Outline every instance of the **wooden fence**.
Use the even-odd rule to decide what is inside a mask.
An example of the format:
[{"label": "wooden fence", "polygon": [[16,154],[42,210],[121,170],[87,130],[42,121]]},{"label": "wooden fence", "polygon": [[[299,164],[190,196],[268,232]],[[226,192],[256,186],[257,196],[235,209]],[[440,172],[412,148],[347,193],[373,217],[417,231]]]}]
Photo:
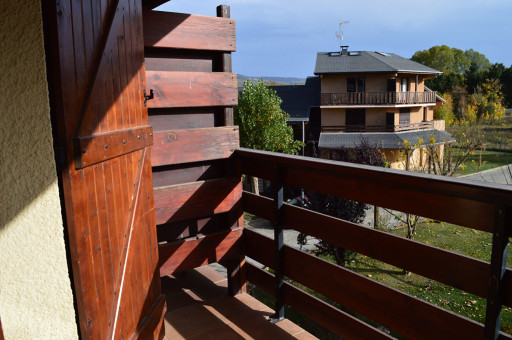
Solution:
[{"label": "wooden fence", "polygon": [[[242,149],[235,153],[242,173],[272,181],[277,191],[272,199],[243,192],[243,206],[245,211],[274,222],[276,226],[276,241],[250,231],[245,231],[246,252],[247,256],[275,270],[275,276],[250,264],[246,265],[248,280],[277,297],[277,301],[290,305],[319,323],[347,338],[389,338],[387,335],[340,310],[283,281],[285,276],[358,313],[408,338],[465,339],[511,339],[512,336],[499,332],[501,305],[512,306],[512,271],[506,268],[507,245],[510,238],[512,210],[512,189],[449,178],[329,161]],[[296,187],[436,219],[487,232],[493,235],[492,257],[490,263],[345,221],[295,206],[284,204],[279,193],[283,186]],[[284,226],[327,241],[333,244],[368,256],[487,299],[486,322],[481,324],[323,260],[280,243],[280,232]]]}]

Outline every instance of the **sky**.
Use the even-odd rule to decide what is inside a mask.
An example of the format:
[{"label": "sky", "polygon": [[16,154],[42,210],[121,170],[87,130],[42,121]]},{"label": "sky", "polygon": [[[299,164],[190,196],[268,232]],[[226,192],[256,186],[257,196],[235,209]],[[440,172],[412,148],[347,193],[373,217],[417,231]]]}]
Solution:
[{"label": "sky", "polygon": [[512,66],[512,0],[506,0],[342,0],[290,1],[268,0],[173,0],[161,6],[156,10],[215,16],[217,4],[225,4],[231,7],[231,17],[236,20],[237,50],[233,55],[233,72],[249,76],[307,77],[313,75],[317,52],[338,51],[339,46],[336,36],[340,20],[350,22],[343,25],[344,43],[352,51],[377,51],[394,53],[409,59],[416,51],[428,49],[436,45],[446,45],[464,50],[472,48],[483,54],[493,63],[502,63],[508,67]]}]

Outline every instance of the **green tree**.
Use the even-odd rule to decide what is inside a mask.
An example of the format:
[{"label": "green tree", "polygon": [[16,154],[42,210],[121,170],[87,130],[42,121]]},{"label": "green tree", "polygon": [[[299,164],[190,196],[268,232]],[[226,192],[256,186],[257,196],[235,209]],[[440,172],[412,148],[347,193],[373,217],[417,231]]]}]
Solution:
[{"label": "green tree", "polygon": [[469,62],[471,67],[473,65],[477,72],[487,71],[492,66],[491,63],[485,55],[478,52],[472,49],[471,49],[464,51],[465,56]]},{"label": "green tree", "polygon": [[413,55],[412,60],[441,71],[445,74],[451,74],[453,73],[462,75],[466,71],[469,69],[471,62],[466,55],[464,51],[456,48],[451,48],[445,44],[441,46],[434,46],[427,50],[418,51]]},{"label": "green tree", "polygon": [[[282,101],[274,90],[270,89],[267,84],[260,79],[256,84],[249,80],[244,81],[242,90],[239,94],[238,106],[234,108],[234,118],[235,124],[239,126],[240,142],[242,147],[267,151],[295,154],[305,145],[300,141],[294,140],[293,131],[292,127],[286,123],[290,116],[280,108]],[[259,194],[257,178],[251,177],[253,192]]]},{"label": "green tree", "polygon": [[417,51],[411,59],[415,61],[443,72],[442,76],[426,80],[426,85],[433,90],[445,93],[450,92],[457,87],[465,87],[467,92],[473,93],[478,85],[485,79],[486,72],[490,69],[491,64],[485,55],[471,49],[464,51],[444,45],[440,46],[434,46],[427,50]]},{"label": "green tree", "polygon": [[282,101],[274,90],[270,89],[267,84],[260,79],[256,84],[247,79],[243,84],[243,88],[239,96],[238,106],[234,110],[234,116],[235,124],[239,126],[240,130],[240,142],[242,147],[268,151],[278,152],[292,154],[297,154],[303,145],[302,142],[294,140],[292,127],[287,125],[289,115],[280,108]]},{"label": "green tree", "polygon": [[483,82],[482,87],[478,86],[474,94],[469,97],[467,109],[467,118],[470,118],[470,121],[475,121],[479,122],[483,121],[492,123],[493,121],[501,118],[506,110],[503,105],[504,99],[501,90],[501,85],[497,79],[488,79]]},{"label": "green tree", "polygon": [[446,126],[450,126],[454,123],[455,117],[453,105],[453,98],[451,94],[450,93],[446,93],[444,94],[440,94],[440,95],[446,102],[434,111],[434,119],[439,120],[444,120],[446,125]]}]

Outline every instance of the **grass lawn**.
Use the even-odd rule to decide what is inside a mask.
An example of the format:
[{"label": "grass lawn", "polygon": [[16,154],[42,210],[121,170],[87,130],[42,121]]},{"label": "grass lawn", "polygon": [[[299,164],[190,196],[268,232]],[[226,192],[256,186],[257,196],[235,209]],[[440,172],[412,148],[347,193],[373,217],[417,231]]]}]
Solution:
[{"label": "grass lawn", "polygon": [[[376,281],[397,289],[446,309],[457,313],[481,323],[485,321],[486,300],[454,288],[420,276],[413,273],[406,277],[401,269],[359,254],[355,259],[348,264],[347,268]],[[489,261],[492,247],[492,236],[488,233],[444,223],[436,223],[430,222],[418,226],[415,240],[428,244],[482,260]],[[329,332],[293,310],[288,308],[285,316],[320,338],[330,338]],[[501,330],[512,335],[512,308],[504,307],[502,313]],[[256,297],[273,308],[273,298],[255,287],[252,292]],[[390,232],[398,236],[405,237],[405,229],[398,229]],[[331,303],[332,302],[303,286],[296,284],[301,288]],[[512,267],[512,251],[508,252],[507,267]],[[401,338],[397,333],[391,335]]]},{"label": "grass lawn", "polygon": [[[355,261],[351,262],[347,267],[361,274],[434,304],[455,312],[479,322],[483,323],[485,319],[486,300],[415,274],[404,276],[401,269],[359,254]],[[491,234],[444,223],[426,223],[418,227],[416,240],[438,247],[483,260],[489,261],[492,247]],[[502,313],[501,330],[512,334],[512,308],[504,307]],[[512,267],[512,252],[508,252],[507,267]],[[392,231],[399,236],[405,236],[405,229]]]},{"label": "grass lawn", "polygon": [[470,156],[468,160],[464,169],[460,168],[456,173],[458,175],[465,175],[474,173],[503,166],[512,163],[512,152],[504,152],[483,150],[481,151],[476,151],[474,155]]},{"label": "grass lawn", "polygon": [[[498,167],[512,163],[512,116],[506,116],[498,121],[487,124],[481,124],[476,128],[481,132],[484,137],[485,151],[475,150],[475,154],[470,157],[466,163],[466,167],[457,171],[457,175],[465,175]],[[455,136],[459,135],[459,132],[463,131],[467,128],[456,125],[447,127],[447,131],[451,133]],[[454,152],[457,152],[458,148],[454,148]]]}]

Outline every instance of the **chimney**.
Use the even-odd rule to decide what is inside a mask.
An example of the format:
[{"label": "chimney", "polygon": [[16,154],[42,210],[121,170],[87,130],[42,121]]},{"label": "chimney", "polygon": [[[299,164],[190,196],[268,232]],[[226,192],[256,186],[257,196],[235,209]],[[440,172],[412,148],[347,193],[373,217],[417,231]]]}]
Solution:
[{"label": "chimney", "polygon": [[345,46],[341,46],[341,55],[348,55],[348,48],[349,46],[347,45]]}]

